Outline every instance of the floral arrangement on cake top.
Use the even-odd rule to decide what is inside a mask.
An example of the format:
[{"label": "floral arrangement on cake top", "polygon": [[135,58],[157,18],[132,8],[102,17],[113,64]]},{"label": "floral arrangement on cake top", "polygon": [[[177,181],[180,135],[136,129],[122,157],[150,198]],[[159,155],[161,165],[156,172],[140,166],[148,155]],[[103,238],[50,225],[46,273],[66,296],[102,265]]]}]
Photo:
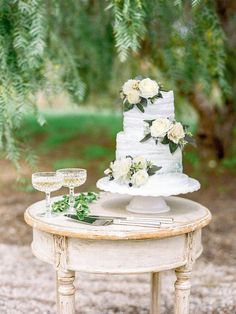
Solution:
[{"label": "floral arrangement on cake top", "polygon": [[164,144],[169,145],[170,152],[173,153],[179,148],[183,149],[184,146],[188,143],[195,145],[195,141],[191,132],[188,131],[188,125],[182,125],[180,122],[172,121],[168,118],[158,118],[154,120],[144,120],[148,125],[145,131],[145,137],[139,142],[144,142],[152,138],[155,140],[156,144],[160,143]]},{"label": "floral arrangement on cake top", "polygon": [[148,178],[156,173],[156,172],[162,168],[154,165],[149,161],[147,161],[144,157],[140,156],[136,157],[127,156],[127,157],[114,161],[110,163],[110,167],[104,171],[105,175],[109,176],[109,180],[116,180],[120,183],[124,184],[128,184],[130,187],[134,186],[139,187],[147,182]]},{"label": "floral arrangement on cake top", "polygon": [[155,81],[148,78],[142,79],[138,77],[138,78],[134,79],[130,79],[126,82],[124,84],[122,87],[121,93],[121,97],[123,101],[124,111],[128,111],[137,106],[138,109],[142,112],[144,112],[149,100],[152,104],[157,98],[162,98],[161,90],[161,86]]}]

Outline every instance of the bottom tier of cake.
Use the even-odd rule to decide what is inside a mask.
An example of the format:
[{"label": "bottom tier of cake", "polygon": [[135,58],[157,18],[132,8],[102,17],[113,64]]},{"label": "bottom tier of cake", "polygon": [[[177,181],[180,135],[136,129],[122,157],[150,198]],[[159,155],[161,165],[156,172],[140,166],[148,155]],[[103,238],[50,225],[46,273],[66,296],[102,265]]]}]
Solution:
[{"label": "bottom tier of cake", "polygon": [[114,180],[110,181],[108,177],[104,177],[97,181],[97,187],[102,190],[113,193],[144,196],[167,196],[183,194],[196,191],[200,188],[200,183],[196,180],[187,176],[186,174],[178,173],[171,173],[167,174],[156,174],[150,177],[147,183],[141,187],[137,187],[125,185],[119,183]]}]

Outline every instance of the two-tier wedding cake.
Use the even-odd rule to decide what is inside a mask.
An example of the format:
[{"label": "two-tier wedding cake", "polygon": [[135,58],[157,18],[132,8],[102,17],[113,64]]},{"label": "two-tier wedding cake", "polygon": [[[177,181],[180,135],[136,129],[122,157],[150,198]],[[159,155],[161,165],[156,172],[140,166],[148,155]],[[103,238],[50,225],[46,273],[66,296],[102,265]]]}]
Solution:
[{"label": "two-tier wedding cake", "polygon": [[122,86],[121,96],[123,100],[124,113],[123,126],[123,131],[117,134],[116,145],[116,159],[112,161],[109,168],[105,170],[106,177],[100,179],[97,183],[98,188],[109,192],[133,195],[138,197],[133,198],[128,208],[129,210],[139,212],[148,212],[167,211],[169,209],[164,200],[156,197],[175,195],[182,193],[192,192],[199,189],[200,185],[198,181],[189,177],[183,173],[182,160],[182,150],[185,144],[189,143],[194,144],[192,135],[188,130],[187,126],[183,125],[175,120],[174,103],[174,98],[173,91],[164,92],[156,81],[147,78],[145,79],[135,79],[129,80]]}]

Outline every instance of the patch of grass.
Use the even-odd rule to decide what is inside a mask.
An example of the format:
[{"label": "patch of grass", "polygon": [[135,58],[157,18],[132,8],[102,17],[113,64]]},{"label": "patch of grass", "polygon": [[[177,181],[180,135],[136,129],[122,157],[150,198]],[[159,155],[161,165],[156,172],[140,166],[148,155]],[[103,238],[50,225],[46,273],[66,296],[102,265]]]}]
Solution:
[{"label": "patch of grass", "polygon": [[232,156],[232,158],[226,158],[222,161],[222,165],[223,167],[234,171],[235,173],[236,171],[236,156]]},{"label": "patch of grass", "polygon": [[184,158],[186,162],[190,164],[193,168],[198,169],[200,165],[200,158],[197,151],[185,151],[184,154]]},{"label": "patch of grass", "polygon": [[64,168],[75,167],[85,167],[85,169],[88,165],[88,161],[84,160],[85,159],[68,158],[62,158],[64,159],[59,159],[55,160],[52,164],[53,169],[55,170]]},{"label": "patch of grass", "polygon": [[[96,178],[101,174],[108,165],[110,161],[114,159],[115,151],[115,141],[116,135],[122,128],[122,117],[115,114],[89,113],[77,113],[73,114],[69,113],[62,114],[54,113],[45,113],[46,124],[42,127],[38,124],[36,118],[32,116],[26,116],[24,126],[21,132],[21,136],[24,136],[24,129],[30,132],[29,138],[33,149],[38,156],[38,163],[37,167],[41,169],[50,169],[54,170],[62,168],[77,167],[85,168],[92,171],[92,175]],[[21,189],[28,190],[31,186],[31,182],[21,184]]]},{"label": "patch of grass", "polygon": [[24,126],[21,132],[24,137],[24,129],[29,130],[30,134],[28,135],[31,139],[36,137],[43,138],[43,141],[39,145],[37,150],[40,151],[47,152],[65,143],[80,137],[86,138],[87,137],[97,139],[104,137],[104,133],[107,139],[115,139],[116,134],[122,129],[122,117],[117,115],[110,114],[88,113],[80,113],[70,114],[72,113],[58,114],[56,113],[52,114],[44,114],[46,121],[45,125],[41,127],[34,116],[26,116]]},{"label": "patch of grass", "polygon": [[87,145],[84,149],[84,155],[87,160],[89,160],[101,158],[109,158],[110,155],[111,157],[111,159],[114,154],[115,153],[108,148],[100,145],[95,145],[91,144],[93,145]]},{"label": "patch of grass", "polygon": [[109,166],[111,160],[107,161],[109,162],[105,161],[101,161],[98,165],[97,169],[99,176],[104,176],[104,175],[105,168],[106,170]]}]

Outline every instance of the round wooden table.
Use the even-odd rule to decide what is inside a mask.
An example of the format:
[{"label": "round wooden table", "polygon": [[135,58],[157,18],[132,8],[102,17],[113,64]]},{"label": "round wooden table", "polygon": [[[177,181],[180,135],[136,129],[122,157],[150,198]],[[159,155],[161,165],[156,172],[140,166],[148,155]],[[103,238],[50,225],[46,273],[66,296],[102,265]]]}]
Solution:
[{"label": "round wooden table", "polygon": [[[25,211],[25,220],[33,229],[33,236],[32,249],[35,256],[41,260],[53,265],[57,272],[57,306],[59,314],[70,314],[75,313],[75,289],[73,283],[75,276],[75,271],[94,273],[125,274],[151,272],[151,314],[159,314],[159,289],[160,283],[159,272],[166,270],[174,269],[177,277],[175,284],[175,314],[185,314],[189,313],[190,280],[192,268],[196,258],[200,256],[202,251],[201,236],[201,229],[211,221],[211,214],[207,208],[195,202],[179,197],[169,197],[165,199],[172,210],[164,215],[175,219],[173,224],[166,224],[157,228],[137,227],[112,225],[106,226],[92,226],[70,220],[61,215],[53,218],[43,218],[38,214],[44,210],[45,204],[43,200],[34,204]],[[101,215],[114,216],[136,216],[124,209],[131,197],[107,193],[101,193],[101,199],[90,205],[91,213]],[[160,215],[151,215],[156,218]]]}]

